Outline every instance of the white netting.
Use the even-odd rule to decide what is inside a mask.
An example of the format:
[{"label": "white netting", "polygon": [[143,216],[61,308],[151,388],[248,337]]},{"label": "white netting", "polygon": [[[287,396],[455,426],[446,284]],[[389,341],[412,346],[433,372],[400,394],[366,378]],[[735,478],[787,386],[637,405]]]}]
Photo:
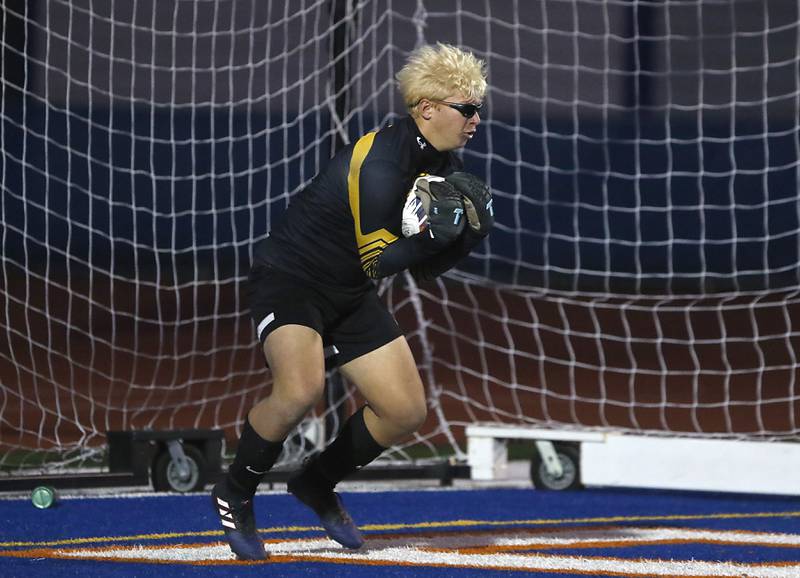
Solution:
[{"label": "white netting", "polygon": [[430,343],[439,344],[432,362],[436,383],[443,384],[440,401],[452,432],[476,420],[694,435],[793,439],[800,431],[798,372],[798,184],[800,180],[800,28],[796,3],[645,1],[633,2],[545,1],[508,10],[462,1],[456,26],[445,4],[426,3],[425,21],[440,39],[470,46],[487,57],[492,76],[488,123],[464,154],[467,163],[490,178],[499,219],[485,252],[474,259],[461,281],[423,289]]},{"label": "white netting", "polygon": [[[447,41],[472,49],[490,65],[489,113],[463,157],[468,168],[491,182],[498,223],[486,245],[445,280],[416,289],[403,275],[383,288],[411,341],[430,391],[432,414],[417,442],[427,449],[403,456],[459,451],[464,425],[476,420],[696,434],[792,438],[798,435],[798,184],[800,172],[799,8],[791,2],[545,0],[537,3],[468,1],[291,2],[148,0],[121,2],[11,0],[2,7],[2,206],[0,397],[0,464],[6,471],[35,465],[49,451],[57,466],[101,455],[108,429],[223,428],[233,440],[247,410],[270,387],[242,296],[252,250],[297,191],[324,165],[333,148],[403,113],[392,79],[408,51],[421,41]],[[341,9],[341,25],[331,27],[335,7]],[[346,409],[358,403],[347,386]]]}]

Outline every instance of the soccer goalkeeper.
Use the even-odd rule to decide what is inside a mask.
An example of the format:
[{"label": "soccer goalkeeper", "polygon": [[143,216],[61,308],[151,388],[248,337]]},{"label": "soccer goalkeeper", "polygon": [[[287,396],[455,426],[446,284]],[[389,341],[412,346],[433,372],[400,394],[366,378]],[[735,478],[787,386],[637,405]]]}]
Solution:
[{"label": "soccer goalkeeper", "polygon": [[[252,499],[261,480],[280,455],[285,437],[322,398],[325,379],[324,347],[333,346],[342,375],[360,391],[367,404],[350,416],[333,442],[288,481],[288,491],[317,514],[329,537],[348,548],[359,548],[365,541],[334,490],[337,483],[378,457],[386,448],[407,438],[422,425],[426,417],[425,391],[409,347],[392,315],[379,298],[373,280],[409,269],[418,280],[432,279],[451,268],[487,235],[493,223],[490,189],[479,179],[461,171],[461,162],[453,153],[475,136],[486,87],[485,64],[470,53],[442,43],[416,49],[396,77],[410,114],[388,127],[365,135],[336,154],[329,163],[291,203],[283,219],[256,250],[250,281],[250,304],[259,339],[273,379],[272,392],[249,411],[234,460],[225,479],[215,486],[211,496],[232,551],[241,559],[264,559],[267,553],[256,531]],[[415,182],[429,197],[416,234],[404,236],[402,225],[407,196]],[[444,179],[430,178],[417,182],[419,175],[435,175]]]}]

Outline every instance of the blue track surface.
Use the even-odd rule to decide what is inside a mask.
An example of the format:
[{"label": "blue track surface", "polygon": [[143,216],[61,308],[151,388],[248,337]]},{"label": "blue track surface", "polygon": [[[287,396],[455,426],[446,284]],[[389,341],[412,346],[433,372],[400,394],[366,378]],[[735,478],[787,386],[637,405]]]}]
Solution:
[{"label": "blue track surface", "polygon": [[[0,501],[0,574],[3,578],[65,576],[134,576],[168,578],[183,576],[340,576],[347,577],[434,576],[438,577],[561,576],[656,575],[654,569],[673,561],[685,561],[693,574],[678,571],[672,577],[724,570],[735,577],[737,565],[747,564],[752,576],[800,576],[800,499],[790,498],[717,494],[594,489],[577,492],[541,492],[525,489],[427,490],[343,494],[347,507],[368,538],[368,548],[351,555],[322,537],[314,515],[286,494],[261,494],[255,500],[258,525],[273,557],[266,563],[246,564],[230,560],[207,495],[170,495],[62,499],[50,510],[38,510],[26,499]],[[128,561],[134,555],[147,552],[148,562]],[[643,559],[654,566],[635,566]],[[102,556],[105,560],[83,559]]]}]

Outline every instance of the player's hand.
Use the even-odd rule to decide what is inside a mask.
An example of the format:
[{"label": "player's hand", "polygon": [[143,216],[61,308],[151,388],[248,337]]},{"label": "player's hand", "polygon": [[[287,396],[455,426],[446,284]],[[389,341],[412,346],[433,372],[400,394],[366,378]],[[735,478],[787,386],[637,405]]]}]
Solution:
[{"label": "player's hand", "polygon": [[450,183],[462,195],[468,223],[473,231],[482,237],[487,235],[494,223],[493,202],[490,189],[482,180],[475,176],[465,172],[455,172],[446,177],[446,182]]},{"label": "player's hand", "polygon": [[453,185],[444,180],[427,182],[430,193],[430,203],[428,209],[428,235],[435,240],[436,244],[442,247],[449,245],[457,239],[464,229],[466,220],[464,216],[465,208],[462,196]]}]

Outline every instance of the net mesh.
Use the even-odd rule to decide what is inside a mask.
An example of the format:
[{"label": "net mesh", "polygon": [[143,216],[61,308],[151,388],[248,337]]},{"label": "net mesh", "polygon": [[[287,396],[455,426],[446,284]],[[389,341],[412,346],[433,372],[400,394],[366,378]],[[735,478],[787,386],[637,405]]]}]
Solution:
[{"label": "net mesh", "polygon": [[[388,456],[410,459],[454,453],[463,458],[463,427],[475,420],[689,435],[792,439],[798,436],[797,346],[800,149],[800,17],[795,3],[549,0],[535,3],[481,1],[265,2],[158,1],[110,2],[9,0],[2,6],[2,162],[0,331],[0,466],[5,471],[101,463],[107,430],[219,428],[234,442],[249,408],[270,390],[243,294],[253,248],[338,146],[396,118],[403,108],[392,79],[408,52],[421,42],[445,41],[468,48],[487,61],[490,74],[487,110],[478,133],[462,154],[467,168],[492,184],[497,223],[489,239],[453,272],[433,283],[417,287],[405,274],[381,284],[381,291],[407,333],[429,391],[431,415],[420,433]],[[343,383],[293,437],[283,461],[292,463],[336,430],[340,418],[361,403],[351,385]]]}]

